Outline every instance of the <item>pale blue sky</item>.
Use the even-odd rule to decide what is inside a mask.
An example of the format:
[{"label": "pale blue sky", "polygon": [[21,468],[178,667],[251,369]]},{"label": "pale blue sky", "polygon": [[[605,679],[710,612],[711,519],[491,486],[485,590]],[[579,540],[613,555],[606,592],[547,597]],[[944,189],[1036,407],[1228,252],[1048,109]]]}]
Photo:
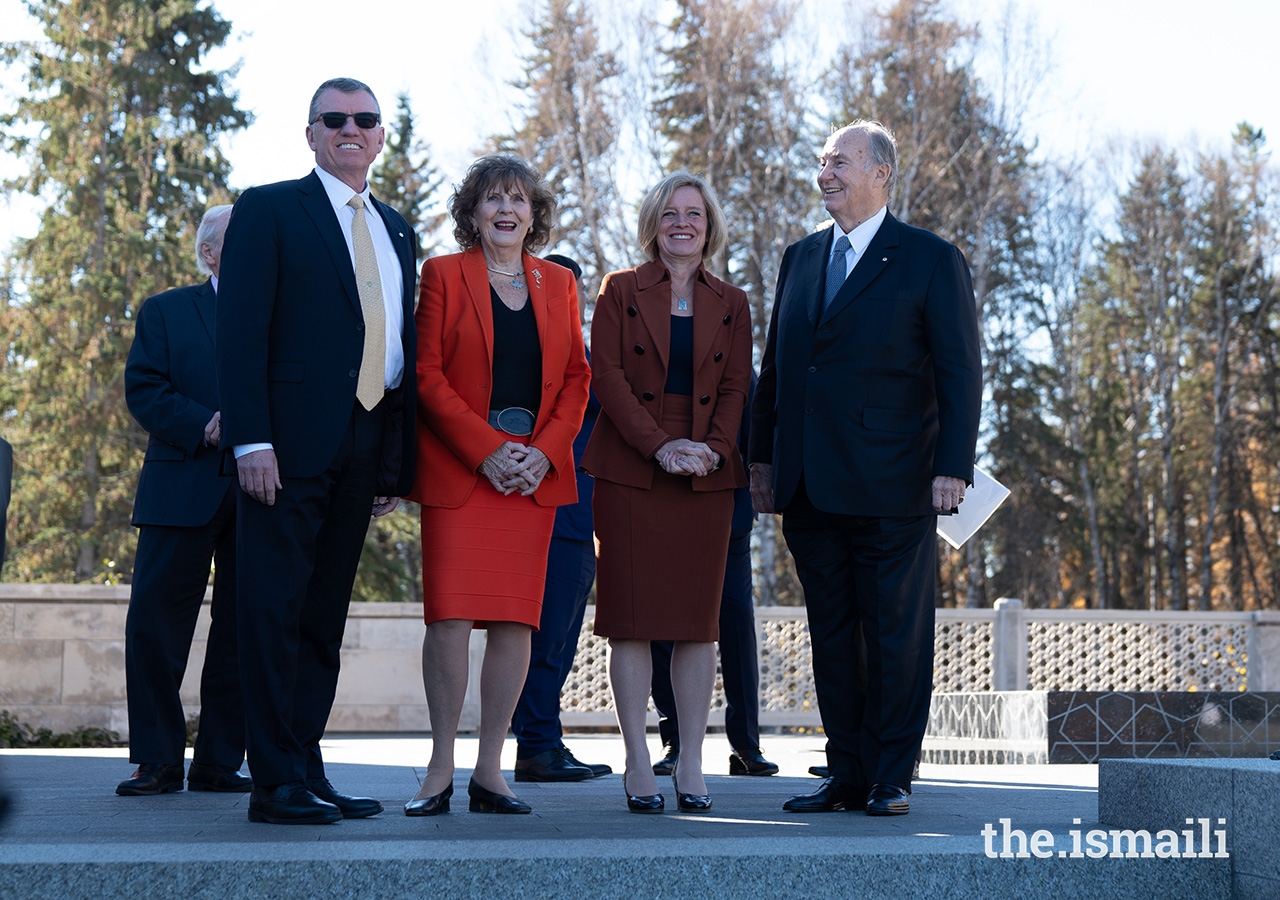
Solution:
[{"label": "pale blue sky", "polygon": [[[420,121],[420,132],[431,144],[447,180],[457,180],[481,137],[507,125],[506,93],[498,85],[515,74],[517,61],[511,33],[522,20],[522,0],[375,0],[366,4],[317,0],[302,4],[255,0],[217,0],[217,9],[233,23],[236,37],[210,61],[217,68],[244,61],[234,81],[242,106],[256,113],[255,125],[227,142],[236,187],[302,175],[313,163],[303,136],[306,104],[315,85],[334,74],[349,74],[372,84],[388,114],[397,91],[409,90]],[[1028,122],[1047,150],[1098,151],[1110,140],[1154,139],[1185,146],[1221,147],[1239,120],[1246,119],[1275,135],[1280,127],[1280,98],[1274,66],[1280,34],[1280,3],[1275,0],[1071,0],[1017,0],[1018,14],[1035,16],[1055,67],[1040,89],[1035,114]],[[20,197],[7,207],[0,200],[0,244],[34,229],[33,203]],[[0,38],[39,37],[21,0],[0,0]],[[992,34],[1005,0],[953,0],[953,8]],[[840,30],[829,21],[842,4],[804,0],[803,22],[825,42]],[[623,29],[652,2],[616,0]],[[17,70],[0,71],[0,101],[21,88]],[[0,159],[0,174],[14,174],[14,161]]]}]

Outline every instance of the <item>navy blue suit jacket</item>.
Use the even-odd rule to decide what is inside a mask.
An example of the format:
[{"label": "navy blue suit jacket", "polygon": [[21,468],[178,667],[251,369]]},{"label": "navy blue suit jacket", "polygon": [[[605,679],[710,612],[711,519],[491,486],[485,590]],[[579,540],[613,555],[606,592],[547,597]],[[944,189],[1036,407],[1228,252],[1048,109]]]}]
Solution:
[{"label": "navy blue suit jacket", "polygon": [[147,299],[140,308],[125,371],[126,402],[133,417],[150,435],[133,508],[132,524],[198,527],[208,523],[231,487],[231,480],[219,477],[219,450],[204,444],[204,429],[219,407],[214,362],[215,293],[210,281],[199,285],[174,289]]},{"label": "navy blue suit jacket", "polygon": [[809,498],[818,509],[835,514],[887,517],[932,516],[931,481],[938,474],[972,480],[981,398],[981,359],[976,308],[968,266],[958,248],[930,232],[903,224],[889,214],[824,314],[821,308],[832,230],[818,231],[790,246],[784,253],[753,411],[750,461],[773,464],[775,509],[787,508],[803,474]]},{"label": "navy blue suit jacket", "polygon": [[[351,418],[363,348],[363,317],[351,259],[340,225],[320,178],[313,172],[303,179],[250,188],[236,202],[224,241],[217,320],[217,375],[222,408],[222,447],[228,453],[237,445],[265,442],[273,444],[282,477],[309,478],[321,474],[334,459]],[[413,422],[416,406],[414,302],[416,283],[414,233],[402,216],[374,198],[372,204],[385,223],[403,270],[403,346],[405,367],[399,388],[389,394],[379,495],[405,495],[413,481]]]}]

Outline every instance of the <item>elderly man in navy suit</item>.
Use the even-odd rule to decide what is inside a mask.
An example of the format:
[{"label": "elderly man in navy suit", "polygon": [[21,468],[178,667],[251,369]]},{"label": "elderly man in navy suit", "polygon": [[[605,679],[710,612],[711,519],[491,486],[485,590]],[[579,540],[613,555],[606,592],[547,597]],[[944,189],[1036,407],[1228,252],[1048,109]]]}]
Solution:
[{"label": "elderly man in navy suit", "polygon": [[210,207],[196,231],[197,269],[209,279],[200,285],[174,289],[148,299],[139,311],[125,373],[126,401],[133,416],[150,435],[131,518],[139,533],[126,628],[126,671],[131,760],[139,768],[115,790],[120,795],[151,795],[182,790],[184,775],[185,719],[179,693],[198,616],[208,581],[211,561],[215,562],[212,619],[202,673],[200,725],[187,782],[192,791],[250,791],[252,780],[238,772],[245,755],[244,716],[236,648],[236,602],[235,493],[231,479],[219,477],[220,412],[214,366],[215,308],[223,238],[232,207]]},{"label": "elderly man in navy suit", "polygon": [[981,363],[977,315],[969,270],[960,250],[932,233],[899,222],[887,209],[898,166],[893,135],[879,122],[858,121],[833,133],[824,146],[817,181],[834,224],[791,245],[783,256],[754,408],[750,454],[752,498],[758,512],[782,512],[783,530],[804,590],[813,649],[815,687],[827,740],[828,778],[816,792],[788,799],[783,808],[797,813],[863,809],[872,816],[908,813],[911,771],[927,724],[932,685],[937,515],[955,510],[972,478],[981,399]]},{"label": "elderly man in navy suit", "polygon": [[242,680],[254,688],[246,693],[247,756],[254,785],[248,808],[249,821],[282,824],[319,824],[374,815],[383,809],[378,800],[339,793],[327,779],[319,745],[335,697],[346,613],[370,517],[387,514],[410,488],[413,477],[413,421],[416,404],[414,304],[416,239],[403,217],[371,196],[366,174],[385,143],[380,108],[367,84],[339,77],[322,83],[311,99],[305,131],[317,165],[307,177],[248,189],[237,202],[228,227],[217,321],[217,372],[223,412],[222,445],[233,458],[241,490],[237,507],[239,636]]}]

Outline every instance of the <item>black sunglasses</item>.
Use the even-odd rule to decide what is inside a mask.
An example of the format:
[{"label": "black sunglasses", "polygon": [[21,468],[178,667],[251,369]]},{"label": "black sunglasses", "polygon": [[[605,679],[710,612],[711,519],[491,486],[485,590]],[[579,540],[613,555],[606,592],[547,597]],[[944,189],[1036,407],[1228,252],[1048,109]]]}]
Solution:
[{"label": "black sunglasses", "polygon": [[311,124],[322,120],[326,128],[333,130],[339,130],[344,126],[348,118],[354,119],[356,126],[361,129],[371,129],[377,127],[380,123],[380,114],[368,112],[351,114],[335,112],[321,113],[317,118],[312,120]]}]

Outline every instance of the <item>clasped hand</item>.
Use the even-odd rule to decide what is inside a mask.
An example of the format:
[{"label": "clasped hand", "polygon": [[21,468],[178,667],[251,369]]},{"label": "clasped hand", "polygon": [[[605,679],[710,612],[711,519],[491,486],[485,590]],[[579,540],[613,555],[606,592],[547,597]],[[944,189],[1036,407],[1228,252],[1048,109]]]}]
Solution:
[{"label": "clasped hand", "polygon": [[675,475],[705,476],[717,468],[717,455],[707,444],[686,439],[675,439],[666,443],[659,448],[654,456],[665,472]]},{"label": "clasped hand", "polygon": [[498,491],[506,496],[518,490],[522,496],[530,496],[536,491],[550,468],[550,461],[539,448],[510,441],[506,441],[491,453],[480,466],[480,471]]}]

